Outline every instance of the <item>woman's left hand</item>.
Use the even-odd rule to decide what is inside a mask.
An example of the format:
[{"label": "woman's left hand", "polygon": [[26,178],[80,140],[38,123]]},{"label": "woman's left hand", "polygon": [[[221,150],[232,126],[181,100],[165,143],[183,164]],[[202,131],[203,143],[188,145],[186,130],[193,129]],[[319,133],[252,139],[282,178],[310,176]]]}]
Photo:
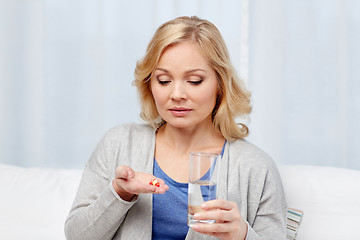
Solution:
[{"label": "woman's left hand", "polygon": [[217,221],[211,224],[201,223],[197,223],[192,227],[194,231],[212,236],[214,236],[223,240],[244,240],[246,236],[247,232],[247,224],[244,220],[240,215],[237,204],[235,202],[219,199],[206,202],[201,205],[203,211],[195,214],[194,218],[197,220],[205,220],[212,219]]}]

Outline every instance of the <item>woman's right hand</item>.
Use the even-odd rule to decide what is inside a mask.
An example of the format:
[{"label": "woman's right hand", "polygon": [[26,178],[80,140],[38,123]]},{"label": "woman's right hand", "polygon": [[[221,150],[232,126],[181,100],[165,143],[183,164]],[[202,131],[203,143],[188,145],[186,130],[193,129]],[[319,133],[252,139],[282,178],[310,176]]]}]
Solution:
[{"label": "woman's right hand", "polygon": [[[151,174],[141,172],[137,172],[133,171],[133,169],[128,166],[121,165],[116,168],[115,177],[112,183],[114,189],[121,198],[126,201],[131,201],[135,195],[138,195],[142,193],[153,193],[158,194],[165,193],[169,188],[162,179],[156,177]],[[159,187],[149,184],[154,178],[159,182],[160,186]]]}]

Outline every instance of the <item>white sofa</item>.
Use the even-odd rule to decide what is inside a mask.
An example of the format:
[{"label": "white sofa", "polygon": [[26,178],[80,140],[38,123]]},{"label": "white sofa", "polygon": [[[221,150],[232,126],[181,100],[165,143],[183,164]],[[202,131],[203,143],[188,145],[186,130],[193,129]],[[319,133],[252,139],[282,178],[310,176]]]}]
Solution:
[{"label": "white sofa", "polygon": [[[33,168],[22,168],[8,165],[0,164],[0,239],[9,240],[21,240],[25,239],[36,240],[50,240],[65,239],[64,232],[64,222],[73,201],[81,175],[81,170]],[[307,166],[279,166],[280,171],[284,184],[288,205],[290,207],[302,210],[304,213],[296,240],[360,240],[360,199],[360,171],[329,167]]]}]

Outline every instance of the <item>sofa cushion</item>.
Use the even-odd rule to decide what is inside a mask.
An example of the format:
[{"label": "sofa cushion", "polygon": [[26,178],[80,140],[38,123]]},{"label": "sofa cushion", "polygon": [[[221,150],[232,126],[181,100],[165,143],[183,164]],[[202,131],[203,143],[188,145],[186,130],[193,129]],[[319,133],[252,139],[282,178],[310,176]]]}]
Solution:
[{"label": "sofa cushion", "polygon": [[333,167],[307,166],[280,166],[279,169],[283,181],[288,207],[294,208],[304,211],[296,240],[319,240],[360,239],[360,234],[357,228],[360,226],[360,171]]},{"label": "sofa cushion", "polygon": [[81,175],[81,170],[54,169],[38,168],[23,168],[0,164],[0,239],[50,239],[54,240],[58,239],[65,240],[64,229],[64,223],[70,209],[77,190]]}]

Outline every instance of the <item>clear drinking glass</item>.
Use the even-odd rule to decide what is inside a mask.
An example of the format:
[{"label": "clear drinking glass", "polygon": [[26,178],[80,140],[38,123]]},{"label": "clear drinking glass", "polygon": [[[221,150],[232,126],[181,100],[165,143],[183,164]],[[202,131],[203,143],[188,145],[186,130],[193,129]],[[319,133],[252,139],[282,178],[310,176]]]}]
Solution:
[{"label": "clear drinking glass", "polygon": [[207,220],[198,221],[194,219],[194,214],[203,210],[200,205],[204,202],[218,198],[217,197],[217,193],[218,189],[217,186],[219,174],[220,164],[220,155],[214,153],[192,152],[190,155],[189,185],[188,188],[188,218],[187,222],[188,226],[192,227],[195,223],[199,222],[204,223],[213,223],[216,221],[211,219]]}]

